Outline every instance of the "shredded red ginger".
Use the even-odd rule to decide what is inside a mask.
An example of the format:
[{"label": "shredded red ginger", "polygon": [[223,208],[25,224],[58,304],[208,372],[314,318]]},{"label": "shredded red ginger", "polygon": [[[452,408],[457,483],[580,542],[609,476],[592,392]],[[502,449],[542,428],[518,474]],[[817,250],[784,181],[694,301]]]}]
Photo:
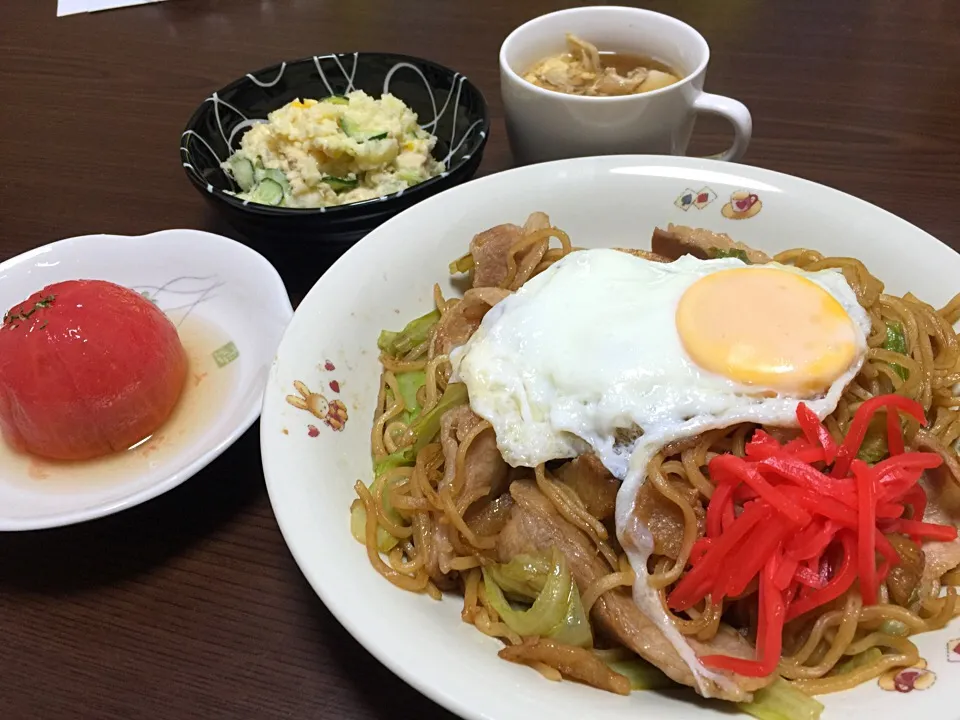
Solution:
[{"label": "shredded red ginger", "polygon": [[[943,460],[935,453],[905,452],[900,417],[901,412],[926,425],[921,405],[896,394],[871,398],[858,408],[840,446],[806,404],[799,404],[796,415],[804,436],[783,444],[762,430],[756,430],[746,448],[746,456],[720,455],[712,459],[708,467],[715,490],[706,509],[706,535],[693,546],[689,569],[669,595],[669,606],[678,612],[689,609],[708,596],[715,602],[742,597],[756,579],[759,604],[755,661],[714,654],[700,658],[705,666],[755,678],[774,673],[781,657],[783,625],[840,597],[858,580],[865,606],[877,603],[878,587],[901,558],[884,535],[899,532],[917,541],[957,539],[956,527],[922,522],[927,499],[918,481],[924,471],[939,466]],[[872,466],[856,458],[872,417],[880,410],[886,411],[889,457]]]}]

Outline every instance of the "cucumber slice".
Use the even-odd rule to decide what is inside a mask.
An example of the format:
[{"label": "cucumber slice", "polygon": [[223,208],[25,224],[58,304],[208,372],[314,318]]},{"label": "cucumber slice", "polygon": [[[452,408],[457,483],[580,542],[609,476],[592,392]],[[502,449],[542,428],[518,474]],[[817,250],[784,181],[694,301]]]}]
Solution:
[{"label": "cucumber slice", "polygon": [[290,194],[290,190],[289,183],[286,176],[281,170],[273,168],[263,170],[263,175],[264,179],[269,179],[279,184],[282,188],[285,196]]},{"label": "cucumber slice", "polygon": [[255,184],[253,164],[246,158],[236,156],[229,161],[229,167],[234,180],[243,191],[249,191]]},{"label": "cucumber slice", "polygon": [[361,139],[359,128],[356,123],[347,117],[341,117],[338,121],[340,129],[349,137],[357,140]]},{"label": "cucumber slice", "polygon": [[329,102],[333,104],[342,105],[349,105],[349,100],[347,97],[339,95],[332,95],[322,99],[321,102]]},{"label": "cucumber slice", "polygon": [[250,200],[262,204],[277,206],[281,204],[284,197],[284,193],[282,185],[271,178],[265,177],[250,194]]},{"label": "cucumber slice", "polygon": [[328,176],[321,181],[326,183],[337,193],[356,188],[358,184],[357,179],[343,178]]},{"label": "cucumber slice", "polygon": [[388,132],[379,132],[369,133],[362,130],[356,122],[347,117],[341,117],[338,122],[341,129],[347,136],[360,143],[369,141],[386,139],[388,136]]}]

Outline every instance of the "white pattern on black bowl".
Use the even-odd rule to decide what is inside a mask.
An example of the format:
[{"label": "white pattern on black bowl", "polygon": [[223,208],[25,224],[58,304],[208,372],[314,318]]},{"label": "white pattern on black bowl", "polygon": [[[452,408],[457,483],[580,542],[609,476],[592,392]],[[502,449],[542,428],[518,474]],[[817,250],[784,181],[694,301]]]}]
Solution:
[{"label": "white pattern on black bowl", "polygon": [[[328,245],[344,247],[393,215],[423,199],[471,178],[478,168],[489,130],[486,104],[481,92],[463,75],[433,62],[409,56],[380,53],[346,53],[317,56],[277,64],[248,74],[208,96],[195,111],[181,137],[180,156],[188,178],[237,230],[251,239],[283,242],[306,237]],[[239,189],[219,165],[238,147],[244,131],[292,100],[343,94],[360,89],[377,98],[389,91],[416,111],[421,126],[439,138],[432,154],[445,165],[444,173],[407,190],[370,200],[326,208],[306,209],[276,207],[243,201],[228,193]]]}]

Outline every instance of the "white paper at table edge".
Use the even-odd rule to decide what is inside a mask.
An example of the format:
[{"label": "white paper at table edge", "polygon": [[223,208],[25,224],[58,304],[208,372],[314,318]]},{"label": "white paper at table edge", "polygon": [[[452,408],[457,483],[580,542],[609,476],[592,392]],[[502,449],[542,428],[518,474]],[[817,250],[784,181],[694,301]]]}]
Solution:
[{"label": "white paper at table edge", "polygon": [[57,13],[58,17],[62,16],[87,12],[94,12],[123,7],[137,5],[159,2],[164,0],[58,0],[58,6]]}]

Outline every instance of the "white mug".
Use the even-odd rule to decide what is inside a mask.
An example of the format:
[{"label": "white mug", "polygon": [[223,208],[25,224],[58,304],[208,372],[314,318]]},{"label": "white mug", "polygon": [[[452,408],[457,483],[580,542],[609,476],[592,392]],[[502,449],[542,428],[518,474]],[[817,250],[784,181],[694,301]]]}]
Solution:
[{"label": "white mug", "polygon": [[[522,164],[583,156],[617,154],[685,154],[697,113],[702,112],[723,116],[734,126],[734,144],[717,158],[734,161],[743,156],[751,137],[752,121],[748,109],[739,101],[702,91],[710,54],[707,42],[694,28],[672,17],[648,10],[604,5],[563,10],[535,18],[514,30],[502,44],[500,54],[501,94],[505,110],[509,140],[515,159]],[[576,96],[545,89],[524,80],[523,75],[544,58],[566,52],[565,34],[572,33],[604,50],[651,56],[684,73],[680,83],[646,93],[613,97]]]}]

